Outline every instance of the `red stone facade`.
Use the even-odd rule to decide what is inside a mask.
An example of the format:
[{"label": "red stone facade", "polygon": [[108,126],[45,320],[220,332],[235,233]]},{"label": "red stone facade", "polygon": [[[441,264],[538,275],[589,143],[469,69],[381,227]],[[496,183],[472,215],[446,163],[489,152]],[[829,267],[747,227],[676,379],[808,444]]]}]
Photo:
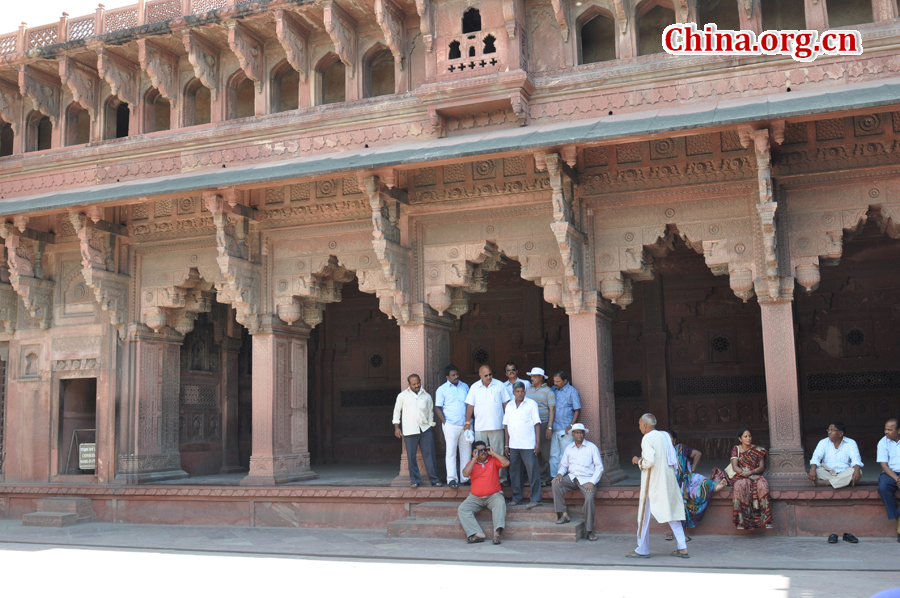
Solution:
[{"label": "red stone facade", "polygon": [[[637,419],[648,410],[711,458],[726,458],[738,429],[747,425],[771,452],[770,478],[777,489],[805,483],[804,462],[831,419],[845,420],[871,468],[883,420],[900,412],[900,279],[898,275],[900,99],[884,95],[900,69],[897,0],[799,2],[723,0],[712,16],[696,0],[501,0],[236,3],[232,0],[151,0],[0,36],[0,235],[4,240],[0,280],[0,373],[0,497],[28,494],[28,484],[130,484],[245,471],[244,486],[269,486],[315,477],[316,463],[399,463],[401,478],[407,463],[389,423],[394,398],[410,373],[420,373],[429,392],[443,382],[442,368],[452,361],[470,383],[481,364],[566,369],[583,397],[582,419],[604,455],[607,485],[625,477],[617,463],[639,447]],[[800,63],[784,58],[675,57],[655,51],[661,25],[714,19],[745,29],[852,26],[861,30],[865,54]],[[75,429],[87,430],[97,445],[96,471],[83,473],[68,452]],[[519,145],[490,149],[505,137],[531,132]],[[829,94],[868,94],[842,105]],[[803,108],[777,112],[800,95]]]}]

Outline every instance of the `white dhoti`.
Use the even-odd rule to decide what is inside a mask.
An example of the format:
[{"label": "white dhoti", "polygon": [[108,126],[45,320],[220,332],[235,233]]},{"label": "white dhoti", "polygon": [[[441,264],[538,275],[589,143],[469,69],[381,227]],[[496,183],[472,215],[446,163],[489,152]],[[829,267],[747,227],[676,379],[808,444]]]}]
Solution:
[{"label": "white dhoti", "polygon": [[[645,506],[643,520],[639,526],[637,537],[638,544],[635,553],[643,555],[649,554],[649,530],[651,514],[651,509],[648,501]],[[686,541],[681,521],[669,521],[668,523],[673,533],[679,550],[686,549]]]}]

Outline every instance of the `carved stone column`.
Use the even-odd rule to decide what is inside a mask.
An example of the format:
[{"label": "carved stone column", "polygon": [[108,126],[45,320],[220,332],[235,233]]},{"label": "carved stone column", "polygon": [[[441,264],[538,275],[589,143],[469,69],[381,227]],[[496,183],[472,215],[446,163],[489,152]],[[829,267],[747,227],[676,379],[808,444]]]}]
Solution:
[{"label": "carved stone column", "polygon": [[800,426],[800,415],[794,328],[791,301],[760,302],[763,335],[770,441],[768,478],[771,484],[783,486],[799,483],[808,483],[805,467]]},{"label": "carved stone column", "polygon": [[223,464],[220,472],[224,474],[244,471],[239,462],[239,431],[238,408],[239,399],[238,356],[241,345],[241,339],[227,337],[223,343],[222,354],[222,386],[223,390],[222,417]]},{"label": "carved stone column", "polygon": [[628,478],[619,463],[615,417],[615,399],[613,391],[613,364],[611,322],[611,313],[600,309],[595,313],[569,314],[570,351],[572,372],[570,381],[580,393],[582,406],[580,420],[589,431],[587,438],[596,444],[600,451],[604,467],[600,485],[611,485]]},{"label": "carved stone column", "polygon": [[[443,382],[442,370],[450,361],[450,325],[447,319],[434,316],[416,317],[416,320],[424,323],[405,325],[401,326],[401,370],[400,391],[408,386],[407,377],[412,374],[418,374],[421,378],[424,389],[434,398],[435,391]],[[405,443],[401,441],[402,450],[400,466],[400,470],[392,485],[401,486],[409,484],[408,456],[406,452]],[[430,485],[421,452],[417,456],[418,465],[423,478],[422,485]]]},{"label": "carved stone column", "polygon": [[122,454],[118,458],[118,470],[116,480],[129,484],[185,478],[189,476],[181,467],[179,444],[180,349],[183,339],[182,335],[169,328],[165,328],[159,333],[154,333],[143,327],[133,327],[127,338],[131,349],[135,374],[132,387],[125,395],[130,402],[123,410],[126,432],[122,440]]},{"label": "carved stone column", "polygon": [[318,478],[311,469],[308,442],[307,344],[309,335],[308,329],[277,323],[268,315],[253,336],[252,421],[252,449],[249,475],[241,481],[241,485],[272,485]]}]

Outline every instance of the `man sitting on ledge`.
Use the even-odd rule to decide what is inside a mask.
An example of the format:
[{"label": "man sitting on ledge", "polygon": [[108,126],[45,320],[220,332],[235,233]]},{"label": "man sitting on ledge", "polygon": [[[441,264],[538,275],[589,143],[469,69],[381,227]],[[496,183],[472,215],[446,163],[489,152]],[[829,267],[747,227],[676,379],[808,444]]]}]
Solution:
[{"label": "man sitting on ledge", "polygon": [[835,489],[853,485],[861,479],[861,469],[863,465],[857,444],[854,440],[844,437],[845,429],[844,423],[840,421],[831,421],[827,431],[828,437],[819,442],[812,456],[810,463],[809,479],[818,485],[818,481],[828,482]]},{"label": "man sitting on ledge", "polygon": [[471,481],[471,493],[458,508],[458,516],[467,536],[467,542],[471,544],[483,542],[485,535],[475,517],[477,513],[486,508],[492,512],[493,526],[493,545],[501,544],[500,537],[505,526],[506,505],[499,479],[500,468],[509,467],[509,462],[505,457],[486,446],[485,442],[479,440],[474,443],[472,458],[463,470],[463,477],[469,477]]}]

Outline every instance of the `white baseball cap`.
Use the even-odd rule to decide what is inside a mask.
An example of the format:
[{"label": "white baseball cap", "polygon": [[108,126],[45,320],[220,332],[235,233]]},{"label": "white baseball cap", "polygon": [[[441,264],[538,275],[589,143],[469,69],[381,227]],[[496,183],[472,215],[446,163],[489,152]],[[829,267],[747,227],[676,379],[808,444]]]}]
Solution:
[{"label": "white baseball cap", "polygon": [[544,370],[540,368],[533,367],[530,371],[525,374],[529,376],[535,375],[539,375],[543,377],[545,379],[547,379],[547,375],[546,377]]}]

